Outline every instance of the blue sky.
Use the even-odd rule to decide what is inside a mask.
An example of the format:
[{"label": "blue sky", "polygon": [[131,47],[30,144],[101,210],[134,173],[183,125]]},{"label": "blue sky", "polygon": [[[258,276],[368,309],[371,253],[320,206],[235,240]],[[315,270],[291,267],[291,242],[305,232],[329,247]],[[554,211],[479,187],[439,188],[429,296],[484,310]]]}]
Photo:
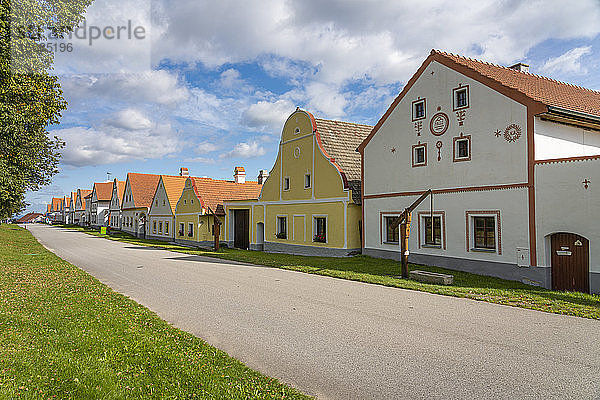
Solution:
[{"label": "blue sky", "polygon": [[26,194],[31,210],[42,210],[50,198],[106,180],[107,172],[124,181],[127,171],[177,175],[180,166],[188,167],[192,175],[231,179],[234,166],[245,166],[249,178],[255,177],[260,169],[272,169],[283,122],[298,105],[319,117],[374,124],[433,48],[505,65],[521,61],[529,63],[531,72],[600,91],[600,1],[571,1],[567,10],[562,1],[452,1],[392,2],[385,0],[251,0],[246,1],[156,0],[97,0],[88,11],[88,23],[103,26],[129,20],[145,28],[148,35],[143,41],[99,40],[89,47],[76,42],[73,53],[58,55],[55,68],[70,106],[52,132],[67,141],[60,168],[51,185],[38,192]]}]

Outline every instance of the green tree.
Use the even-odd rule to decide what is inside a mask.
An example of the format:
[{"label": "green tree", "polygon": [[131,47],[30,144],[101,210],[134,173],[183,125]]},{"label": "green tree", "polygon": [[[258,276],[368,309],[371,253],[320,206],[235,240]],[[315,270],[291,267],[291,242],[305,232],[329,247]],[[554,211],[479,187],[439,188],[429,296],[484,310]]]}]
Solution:
[{"label": "green tree", "polygon": [[26,206],[24,198],[27,190],[37,190],[50,183],[52,176],[58,172],[59,150],[65,144],[47,131],[50,126],[58,123],[62,112],[67,106],[57,77],[52,75],[53,53],[42,46],[48,37],[62,37],[71,32],[82,21],[85,10],[94,0],[0,0],[0,219],[5,219],[22,210]]}]

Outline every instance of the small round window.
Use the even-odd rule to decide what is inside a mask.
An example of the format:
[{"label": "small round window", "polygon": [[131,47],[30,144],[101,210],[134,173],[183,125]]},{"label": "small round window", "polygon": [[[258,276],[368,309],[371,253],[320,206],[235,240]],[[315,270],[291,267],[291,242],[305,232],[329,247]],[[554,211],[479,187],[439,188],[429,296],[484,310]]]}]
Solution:
[{"label": "small round window", "polygon": [[294,131],[294,134],[299,134],[300,132],[300,128],[298,127],[296,127]]}]

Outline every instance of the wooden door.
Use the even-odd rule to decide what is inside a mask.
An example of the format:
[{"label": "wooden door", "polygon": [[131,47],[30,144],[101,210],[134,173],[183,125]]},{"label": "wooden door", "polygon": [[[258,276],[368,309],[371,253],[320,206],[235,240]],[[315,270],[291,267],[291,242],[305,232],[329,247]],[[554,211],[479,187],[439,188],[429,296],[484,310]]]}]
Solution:
[{"label": "wooden door", "polygon": [[570,233],[556,233],[551,236],[551,250],[552,286],[553,290],[577,291],[582,292],[589,293],[589,241],[581,236]]},{"label": "wooden door", "polygon": [[234,210],[234,247],[244,249],[249,249],[249,210]]}]

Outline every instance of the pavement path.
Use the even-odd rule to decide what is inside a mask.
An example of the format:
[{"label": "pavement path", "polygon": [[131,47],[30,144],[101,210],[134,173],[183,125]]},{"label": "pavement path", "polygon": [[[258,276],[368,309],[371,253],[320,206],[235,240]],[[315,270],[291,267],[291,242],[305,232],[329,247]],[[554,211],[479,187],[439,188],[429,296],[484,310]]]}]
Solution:
[{"label": "pavement path", "polygon": [[107,240],[75,231],[41,225],[31,225],[27,228],[48,248],[64,259],[78,266],[115,290],[148,307],[173,325],[196,335],[264,374],[276,377],[310,395],[325,399],[535,399],[600,398],[600,322],[450,297],[355,282],[172,252]]}]

